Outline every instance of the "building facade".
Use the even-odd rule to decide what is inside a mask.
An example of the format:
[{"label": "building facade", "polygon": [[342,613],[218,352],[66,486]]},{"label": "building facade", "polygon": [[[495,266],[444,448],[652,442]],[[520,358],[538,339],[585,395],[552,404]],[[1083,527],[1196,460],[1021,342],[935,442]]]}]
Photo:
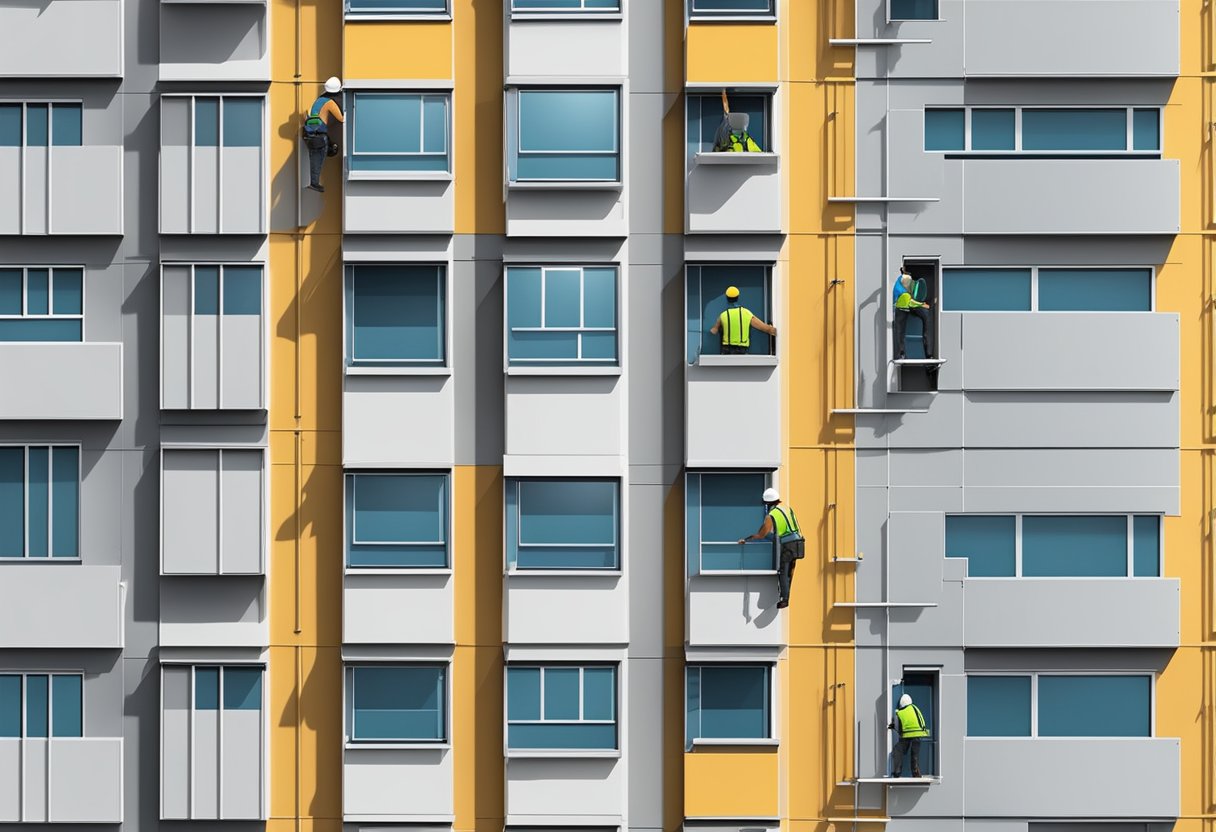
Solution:
[{"label": "building facade", "polygon": [[[0,4],[0,598],[0,826],[266,829],[270,832],[729,832],[733,830],[949,832],[1203,832],[1216,823],[1212,525],[1215,435],[1213,9],[1194,0],[245,0],[47,0]],[[777,559],[771,542],[738,543],[760,525],[768,486],[796,511],[806,543],[787,609],[777,607]],[[320,192],[311,190],[300,124],[331,74],[345,82]],[[716,333],[728,285],[775,336],[753,327],[746,353],[721,355]],[[905,693],[921,707],[930,733],[896,779],[894,708]],[[760,152],[723,152],[719,139],[741,117]],[[901,267],[924,314],[896,307]]]}]

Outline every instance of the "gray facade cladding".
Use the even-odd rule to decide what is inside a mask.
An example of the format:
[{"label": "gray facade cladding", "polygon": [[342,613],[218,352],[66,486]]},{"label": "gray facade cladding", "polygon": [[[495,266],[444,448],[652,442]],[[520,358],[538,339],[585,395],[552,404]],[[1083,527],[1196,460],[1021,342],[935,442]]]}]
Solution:
[{"label": "gray facade cladding", "polygon": [[[1159,139],[1114,141],[1098,152],[1090,138],[1060,141],[1046,121],[1145,111],[1149,118],[1166,104],[1179,71],[1177,2],[1129,3],[1104,16],[1101,3],[952,2],[921,4],[914,20],[892,20],[897,3],[875,0],[858,6],[856,194],[880,198],[857,207],[857,545],[867,556],[857,570],[858,805],[890,816],[887,829],[969,832],[1170,828],[1180,812],[1180,740],[1158,734],[1151,721],[1136,731],[1052,727],[1056,687],[1092,685],[1090,695],[1133,675],[1150,688],[1179,644],[1180,586],[1157,566],[1134,572],[1131,562],[1133,515],[1148,528],[1180,513],[1179,315],[1156,310],[1155,279],[1179,231],[1179,161],[1165,157]],[[894,282],[902,265],[927,282],[936,345],[936,368],[893,361]],[[923,782],[893,780],[889,722],[901,693],[911,693],[935,724],[922,752]],[[1041,558],[1071,551],[1047,530],[1071,523],[1072,546],[1085,546],[1085,522],[1125,528],[1127,563],[1109,570]],[[1114,285],[1097,285],[1055,306],[1062,280],[1132,270],[1149,290],[1137,306],[1103,306]],[[1003,721],[1022,701],[991,699],[984,682],[1027,691],[1025,723]],[[1100,47],[1090,47],[1095,13],[1111,24]],[[988,543],[999,538],[1003,561],[985,561]]]}]

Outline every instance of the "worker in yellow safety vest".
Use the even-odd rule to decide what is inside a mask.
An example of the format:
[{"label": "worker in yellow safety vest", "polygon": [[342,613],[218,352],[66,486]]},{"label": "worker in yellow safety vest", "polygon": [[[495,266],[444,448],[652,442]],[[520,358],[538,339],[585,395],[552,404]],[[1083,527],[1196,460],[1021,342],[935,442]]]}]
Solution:
[{"label": "worker in yellow safety vest", "polygon": [[922,712],[912,701],[911,696],[905,693],[900,698],[896,717],[888,727],[895,728],[898,723],[900,738],[894,750],[893,776],[897,778],[902,777],[902,764],[905,753],[909,754],[911,761],[912,777],[922,777],[919,765],[919,750],[920,740],[929,736],[929,729]]},{"label": "worker in yellow safety vest", "polygon": [[750,332],[753,327],[772,336],[776,335],[776,328],[765,322],[748,309],[739,304],[740,290],[734,286],[729,286],[724,293],[729,307],[722,312],[710,330],[711,335],[721,335],[720,353],[726,355],[748,353],[750,348]]},{"label": "worker in yellow safety vest", "polygon": [[804,539],[800,532],[799,524],[792,508],[782,507],[779,492],[774,488],[769,487],[763,493],[762,498],[766,511],[765,519],[757,532],[737,541],[741,546],[750,540],[761,540],[773,534],[775,546],[779,547],[778,590],[777,609],[788,607],[793,574],[796,560],[804,557]]},{"label": "worker in yellow safety vest", "polygon": [[893,349],[897,360],[906,358],[905,346],[908,318],[914,316],[920,319],[922,327],[924,358],[934,358],[933,320],[929,311],[930,303],[915,300],[912,295],[912,278],[905,268],[901,267],[893,289]]}]

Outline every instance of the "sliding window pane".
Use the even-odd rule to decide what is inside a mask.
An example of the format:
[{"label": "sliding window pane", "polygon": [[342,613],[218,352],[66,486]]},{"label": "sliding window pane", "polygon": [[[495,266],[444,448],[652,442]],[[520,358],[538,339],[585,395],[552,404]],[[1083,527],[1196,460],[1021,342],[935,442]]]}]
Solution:
[{"label": "sliding window pane", "polygon": [[1039,311],[1152,311],[1152,272],[1148,269],[1039,269]]}]

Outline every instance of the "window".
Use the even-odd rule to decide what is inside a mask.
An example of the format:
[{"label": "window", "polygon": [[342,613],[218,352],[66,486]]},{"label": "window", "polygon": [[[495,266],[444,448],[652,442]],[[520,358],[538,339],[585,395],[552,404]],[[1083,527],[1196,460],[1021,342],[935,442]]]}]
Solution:
[{"label": "window", "polygon": [[80,448],[72,446],[0,446],[0,558],[76,558],[80,556],[79,535]]},{"label": "window", "polygon": [[[687,96],[687,137],[689,158],[698,153],[713,152],[716,136],[724,116],[724,112],[720,93],[706,94],[691,94]],[[728,100],[732,113],[745,113],[749,116],[747,131],[763,151],[773,151],[770,142],[771,129],[770,125],[771,95],[728,93]]]},{"label": "window", "polygon": [[736,541],[756,531],[763,523],[766,513],[760,498],[770,481],[767,473],[724,473],[688,473],[686,488],[686,544],[688,548],[688,567],[690,575],[718,572],[753,571],[771,571],[776,569],[775,548],[772,539],[753,541],[741,545]]},{"label": "window", "polygon": [[1049,267],[985,268],[960,267],[943,269],[943,311],[964,312],[987,311],[1026,311],[1153,312],[1154,273],[1152,268],[1059,268]]},{"label": "window", "polygon": [[262,665],[214,665],[166,665],[162,667],[161,784],[161,818],[166,819],[260,819],[264,817],[265,727]]},{"label": "window", "polygon": [[264,408],[265,355],[264,266],[247,264],[165,264],[162,269],[161,394],[163,408],[194,410],[259,410]]},{"label": "window", "polygon": [[[1007,107],[992,108],[967,107],[963,108],[926,108],[925,113],[925,151],[1073,155],[1133,155],[1159,157],[1161,148],[1161,110],[1157,108],[1104,107],[1070,108]],[[909,3],[919,3],[923,0],[903,0]],[[893,7],[900,0],[891,0]]]},{"label": "window", "polygon": [[448,476],[443,474],[383,473],[359,473],[346,475],[347,566],[354,568],[445,568],[448,564]]},{"label": "window", "polygon": [[520,266],[507,268],[507,348],[509,365],[517,366],[615,366],[619,363],[617,344],[617,291],[618,271],[616,267],[543,266]]},{"label": "window", "polygon": [[771,16],[775,15],[775,0],[689,0],[690,16],[697,17]]},{"label": "window", "polygon": [[26,102],[26,103],[0,103],[0,147],[21,147],[82,146],[82,105],[77,102]]},{"label": "window", "polygon": [[509,749],[587,750],[587,749],[617,749],[616,702],[616,668],[612,666],[528,666],[510,665],[507,670],[507,745]]},{"label": "window", "polygon": [[347,266],[346,294],[347,366],[444,366],[446,359],[446,266],[431,264],[418,264],[360,265]]},{"label": "window", "polygon": [[508,177],[511,182],[620,182],[620,113],[618,89],[518,89],[509,92],[508,161]]},{"label": "window", "polygon": [[506,488],[506,534],[508,567],[513,570],[615,570],[619,568],[619,481],[611,479],[509,479]]},{"label": "window", "polygon": [[[736,264],[732,265],[691,265],[687,267],[687,362],[694,365],[701,355],[716,355],[720,353],[721,335],[712,335],[710,330],[728,306],[725,296],[726,288],[733,285],[740,290],[739,306],[747,309],[766,322],[771,323],[773,315],[771,296],[771,266],[754,264]],[[775,346],[771,337],[753,327],[750,331],[749,355],[773,355]]]},{"label": "window", "polygon": [[620,12],[620,0],[511,0],[511,8],[513,12],[585,12],[589,13]]},{"label": "window", "polygon": [[1160,517],[1153,515],[947,515],[945,529],[946,557],[967,557],[969,577],[1157,577],[1161,575]]},{"label": "window", "polygon": [[266,182],[264,97],[255,95],[161,95],[160,207],[160,232],[170,234],[260,234],[266,231]]},{"label": "window", "polygon": [[745,739],[766,740],[772,738],[771,665],[749,664],[743,665],[707,664],[688,666],[686,670],[686,743],[690,748],[696,740]]},{"label": "window", "polygon": [[915,20],[937,20],[939,16],[937,0],[889,0],[889,17],[890,21]]},{"label": "window", "polygon": [[364,743],[443,743],[447,742],[446,719],[446,665],[364,665],[347,667],[347,742]]},{"label": "window", "polygon": [[349,164],[351,172],[450,172],[449,109],[450,94],[356,92],[353,96],[350,123],[352,149]]},{"label": "window", "polygon": [[966,735],[974,737],[1152,737],[1152,715],[1153,685],[1152,676],[1139,674],[1033,674],[1015,675],[968,675],[967,680],[968,717]]},{"label": "window", "polygon": [[0,674],[0,738],[79,738],[83,736],[83,676],[79,674]]},{"label": "window", "polygon": [[259,574],[263,572],[265,537],[264,479],[265,453],[261,448],[183,449],[162,450],[162,574],[200,575]]},{"label": "window", "polygon": [[0,341],[61,341],[78,342],[83,340],[83,269],[75,267],[0,268]]},{"label": "window", "polygon": [[347,0],[347,13],[351,15],[367,14],[372,15],[432,16],[448,16],[447,0]]}]

